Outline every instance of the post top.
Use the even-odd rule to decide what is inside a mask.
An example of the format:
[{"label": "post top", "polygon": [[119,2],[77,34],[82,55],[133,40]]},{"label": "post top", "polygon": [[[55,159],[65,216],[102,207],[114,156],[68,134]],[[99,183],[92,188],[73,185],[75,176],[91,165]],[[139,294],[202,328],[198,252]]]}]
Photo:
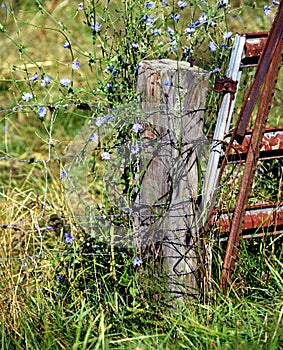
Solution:
[{"label": "post top", "polygon": [[180,61],[169,59],[155,59],[153,60],[145,60],[141,61],[139,65],[140,67],[144,67],[151,68],[155,70],[179,70],[177,69],[183,70],[187,70],[194,71],[198,73],[202,74],[210,73],[205,70],[197,66],[193,66],[188,62],[184,61]]}]

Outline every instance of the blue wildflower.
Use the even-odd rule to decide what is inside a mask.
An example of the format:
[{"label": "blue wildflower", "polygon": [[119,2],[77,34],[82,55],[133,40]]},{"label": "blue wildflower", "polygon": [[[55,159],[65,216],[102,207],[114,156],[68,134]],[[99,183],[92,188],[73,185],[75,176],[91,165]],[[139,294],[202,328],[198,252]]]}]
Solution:
[{"label": "blue wildflower", "polygon": [[65,243],[66,243],[70,244],[74,242],[74,238],[71,234],[67,233],[64,233]]},{"label": "blue wildflower", "polygon": [[142,124],[140,123],[135,123],[132,128],[132,131],[136,133],[138,133],[142,128]]},{"label": "blue wildflower", "polygon": [[143,262],[143,260],[139,257],[135,257],[133,261],[133,264],[136,266],[141,266]]},{"label": "blue wildflower", "polygon": [[75,70],[79,69],[80,67],[80,62],[76,60],[72,62],[72,69]]},{"label": "blue wildflower", "polygon": [[192,49],[190,47],[186,46],[185,45],[183,56],[188,62],[191,62],[192,60],[191,53],[192,55]]},{"label": "blue wildflower", "polygon": [[178,1],[177,4],[180,9],[184,9],[187,5],[187,2],[185,1]]},{"label": "blue wildflower", "polygon": [[41,81],[41,86],[45,87],[49,84],[51,80],[49,76],[45,76]]},{"label": "blue wildflower", "polygon": [[64,276],[62,275],[58,275],[57,277],[57,281],[60,282],[64,279]]},{"label": "blue wildflower", "polygon": [[272,0],[273,5],[278,6],[280,5],[280,2],[278,1],[273,0],[273,2]]},{"label": "blue wildflower", "polygon": [[162,0],[162,4],[165,6],[170,6],[170,5],[166,0]]},{"label": "blue wildflower", "polygon": [[70,48],[71,47],[71,43],[68,41],[64,43],[66,44],[63,45],[63,48]]},{"label": "blue wildflower", "polygon": [[159,29],[155,28],[151,30],[151,32],[152,34],[157,36],[161,34],[160,33]]},{"label": "blue wildflower", "polygon": [[220,46],[227,50],[228,48],[228,47],[225,43],[221,43]]},{"label": "blue wildflower", "polygon": [[138,49],[139,48],[139,44],[137,43],[132,43],[132,47],[135,49]]},{"label": "blue wildflower", "polygon": [[185,48],[185,53],[189,54],[190,52],[191,54],[192,50],[190,47],[186,46],[185,46],[184,50]]},{"label": "blue wildflower", "polygon": [[97,33],[98,32],[100,32],[102,25],[98,22],[95,23],[95,24],[91,26],[92,30]]},{"label": "blue wildflower", "polygon": [[71,79],[67,78],[63,78],[60,80],[60,84],[66,87],[69,85],[70,85],[71,81]]},{"label": "blue wildflower", "polygon": [[26,92],[22,95],[22,99],[27,102],[29,102],[33,97],[33,95],[31,93],[27,92]]},{"label": "blue wildflower", "polygon": [[107,66],[105,71],[108,72],[110,72],[114,75],[112,76],[117,76],[119,72],[118,71],[118,70],[114,68],[116,67],[112,64],[111,66]]},{"label": "blue wildflower", "polygon": [[172,41],[171,39],[170,45],[170,49],[173,51],[177,51],[178,50],[177,43],[175,39],[173,36],[174,39]]},{"label": "blue wildflower", "polygon": [[171,82],[168,80],[167,80],[163,82],[162,85],[163,86],[171,86]]},{"label": "blue wildflower", "polygon": [[38,111],[38,115],[40,118],[44,118],[45,114],[46,116],[47,111],[45,107],[39,107]]},{"label": "blue wildflower", "polygon": [[147,1],[149,2],[146,2],[144,6],[146,7],[155,8],[155,3],[151,1]]},{"label": "blue wildflower", "polygon": [[38,79],[39,75],[37,72],[35,75],[28,79],[31,81],[36,81]]},{"label": "blue wildflower", "polygon": [[107,83],[106,86],[108,90],[111,90],[113,88],[112,83]]},{"label": "blue wildflower", "polygon": [[110,116],[105,116],[105,122],[112,122],[115,118],[115,116],[113,115],[108,115]]},{"label": "blue wildflower", "polygon": [[174,34],[174,30],[172,28],[168,27],[167,26],[167,31],[169,35],[173,35]]},{"label": "blue wildflower", "polygon": [[152,15],[146,15],[143,17],[145,22],[146,26],[153,27],[154,23],[156,20],[156,18]]},{"label": "blue wildflower", "polygon": [[233,34],[231,31],[223,34],[223,39],[226,40],[230,38]]},{"label": "blue wildflower", "polygon": [[206,22],[208,18],[206,13],[202,13],[202,15],[198,18],[200,19],[198,19],[201,24]]},{"label": "blue wildflower", "polygon": [[208,46],[211,51],[216,51],[217,50],[217,46],[215,42],[211,41],[210,41],[208,45]]},{"label": "blue wildflower", "polygon": [[178,21],[180,18],[180,14],[174,14],[173,13],[172,18],[174,21]]},{"label": "blue wildflower", "polygon": [[227,0],[222,0],[220,1],[219,2],[219,7],[229,6],[228,5],[229,1]]},{"label": "blue wildflower", "polygon": [[103,152],[101,155],[101,159],[104,160],[110,160],[110,156],[109,152]]},{"label": "blue wildflower", "polygon": [[264,14],[266,15],[270,15],[271,13],[271,7],[266,5],[264,5]]},{"label": "blue wildflower", "polygon": [[51,226],[45,226],[45,229],[49,231],[53,229],[52,228]]},{"label": "blue wildflower", "polygon": [[103,125],[106,121],[104,117],[97,117],[96,121],[95,122],[96,126],[99,127]]},{"label": "blue wildflower", "polygon": [[114,65],[112,64],[111,66],[107,66],[105,71],[108,72],[112,72],[114,69]]},{"label": "blue wildflower", "polygon": [[96,126],[99,127],[103,125],[104,123],[111,122],[113,121],[115,117],[112,115],[108,115],[110,116],[101,117],[97,117],[96,121],[95,122]]},{"label": "blue wildflower", "polygon": [[98,142],[99,138],[99,137],[97,133],[92,133],[90,136],[90,141],[94,142]]},{"label": "blue wildflower", "polygon": [[140,150],[138,145],[137,144],[135,145],[131,145],[131,151],[133,154],[137,154],[139,151]]},{"label": "blue wildflower", "polygon": [[188,34],[192,34],[195,30],[195,26],[191,24],[190,25],[189,23],[188,28],[185,29],[185,33]]},{"label": "blue wildflower", "polygon": [[217,67],[217,68],[211,70],[210,73],[213,74],[214,74],[220,71],[220,68]]},{"label": "blue wildflower", "polygon": [[2,127],[2,131],[6,132],[8,128],[7,127],[6,125]]},{"label": "blue wildflower", "polygon": [[61,172],[61,176],[60,177],[63,182],[66,178],[66,174],[67,175],[66,171],[63,169]]}]

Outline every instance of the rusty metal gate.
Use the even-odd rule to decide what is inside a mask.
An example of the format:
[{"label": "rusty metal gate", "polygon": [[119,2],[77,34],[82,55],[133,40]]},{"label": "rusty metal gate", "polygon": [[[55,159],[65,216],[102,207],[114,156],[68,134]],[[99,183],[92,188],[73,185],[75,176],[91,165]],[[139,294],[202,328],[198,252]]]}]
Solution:
[{"label": "rusty metal gate", "polygon": [[[222,269],[220,284],[222,291],[226,294],[231,278],[237,256],[237,250],[240,240],[240,235],[244,238],[257,237],[249,233],[261,225],[266,228],[270,227],[278,233],[283,234],[283,202],[277,203],[267,203],[251,207],[247,207],[258,159],[276,159],[283,158],[283,126],[265,129],[283,55],[283,2],[281,2],[270,32],[250,33],[243,35],[236,35],[228,69],[225,78],[215,80],[214,90],[223,93],[223,97],[220,108],[214,135],[213,142],[204,183],[201,208],[202,222],[207,230],[212,223],[216,224],[221,232],[229,232],[228,244]],[[230,212],[222,212],[220,219],[216,222],[213,210],[214,206],[216,191],[226,166],[229,161],[240,161],[245,163],[238,196],[235,208]],[[233,110],[243,69],[256,66],[256,70],[253,81],[248,90],[234,129],[229,133]],[[255,122],[252,130],[246,130],[256,105],[258,105]],[[205,215],[205,208],[209,208]],[[232,217],[231,222],[228,217]]]}]

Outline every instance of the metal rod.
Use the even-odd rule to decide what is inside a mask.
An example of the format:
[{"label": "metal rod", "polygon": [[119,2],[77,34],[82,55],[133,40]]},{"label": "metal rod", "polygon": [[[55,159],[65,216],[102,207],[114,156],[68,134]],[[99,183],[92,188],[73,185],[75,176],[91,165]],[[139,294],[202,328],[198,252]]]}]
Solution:
[{"label": "metal rod", "polygon": [[[219,173],[219,161],[223,153],[222,148],[222,143],[218,140],[223,140],[225,133],[227,133],[230,127],[231,118],[238,89],[238,87],[233,97],[230,93],[224,94],[218,115],[217,122],[213,138],[214,140],[212,144],[204,182],[201,207],[200,210],[202,220],[202,224],[206,221],[208,214],[208,208],[213,207],[216,185]],[[226,74],[228,77],[236,81],[240,79],[241,74],[240,69],[240,65],[245,42],[245,36],[236,35],[228,68]]]}]

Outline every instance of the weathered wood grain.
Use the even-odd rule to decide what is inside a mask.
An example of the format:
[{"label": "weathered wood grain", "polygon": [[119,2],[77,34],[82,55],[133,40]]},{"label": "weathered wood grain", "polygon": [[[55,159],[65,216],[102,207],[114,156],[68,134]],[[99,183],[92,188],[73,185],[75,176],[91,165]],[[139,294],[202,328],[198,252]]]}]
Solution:
[{"label": "weathered wood grain", "polygon": [[196,67],[191,67],[189,63],[165,60],[144,61],[139,64],[137,90],[141,95],[143,110],[147,116],[147,121],[143,135],[143,153],[141,161],[141,169],[143,173],[140,184],[141,187],[137,203],[139,212],[139,218],[136,242],[140,248],[150,245],[155,246],[157,242],[162,242],[162,254],[164,258],[164,270],[168,277],[170,290],[182,299],[185,291],[190,294],[198,293],[198,252],[195,222],[196,209],[195,204],[198,194],[198,182],[197,147],[204,141],[203,122],[209,73]]}]

